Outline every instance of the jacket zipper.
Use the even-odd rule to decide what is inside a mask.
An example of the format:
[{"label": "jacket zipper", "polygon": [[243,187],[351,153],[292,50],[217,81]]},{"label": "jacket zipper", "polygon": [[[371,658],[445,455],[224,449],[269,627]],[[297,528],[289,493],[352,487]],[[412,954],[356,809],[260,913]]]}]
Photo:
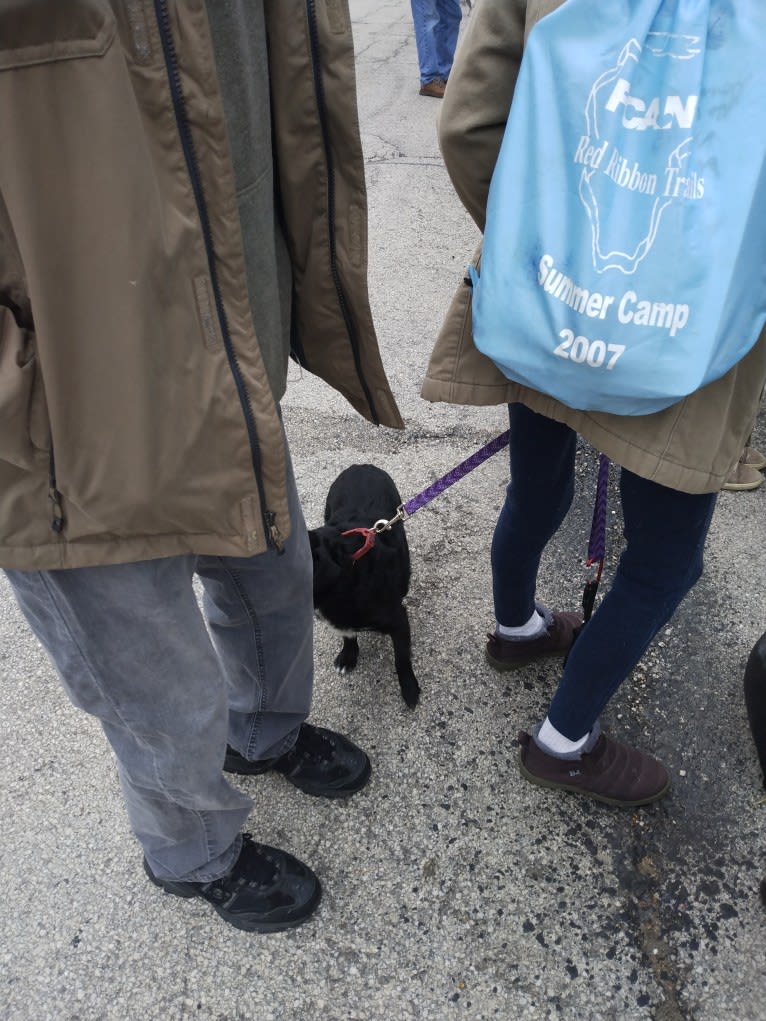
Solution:
[{"label": "jacket zipper", "polygon": [[345,323],[358,378],[368,403],[374,424],[379,426],[380,420],[376,410],[372,395],[362,372],[358,338],[341,282],[337,263],[335,207],[335,182],[334,167],[329,140],[328,122],[324,88],[319,50],[319,38],[316,11],[316,0],[306,0],[306,6],[309,31],[310,48],[314,82],[327,175],[328,189],[327,212],[328,216],[331,275],[339,304]]},{"label": "jacket zipper", "polygon": [[236,386],[248,433],[253,469],[259,497],[267,545],[281,553],[284,549],[284,542],[277,525],[275,513],[265,509],[265,495],[261,473],[261,459],[255,423],[249,396],[232,342],[218,279],[215,250],[202,181],[188,117],[168,9],[168,0],[153,0],[162,45],[176,122],[201,226],[216,310],[229,366]]},{"label": "jacket zipper", "polygon": [[54,451],[52,437],[50,442],[49,465],[49,487],[48,496],[52,506],[52,513],[51,528],[57,534],[61,534],[64,528],[65,523],[65,519],[62,506],[62,496],[57,487]]}]

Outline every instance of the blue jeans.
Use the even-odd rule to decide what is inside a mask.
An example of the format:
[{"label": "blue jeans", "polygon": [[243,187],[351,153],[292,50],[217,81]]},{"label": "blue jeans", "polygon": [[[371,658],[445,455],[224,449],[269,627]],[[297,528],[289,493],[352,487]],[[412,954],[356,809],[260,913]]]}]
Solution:
[{"label": "blue jeans", "polygon": [[456,47],[462,14],[460,0],[411,0],[411,4],[420,71],[420,84],[426,84],[437,78],[447,79],[451,70]]},{"label": "blue jeans", "polygon": [[[290,475],[290,510],[294,528],[282,555],[270,551],[247,559],[188,555],[119,565],[48,571],[6,571],[22,611],[52,659],[73,703],[98,718],[114,751],[131,826],[155,875],[161,878],[205,882],[227,873],[240,852],[240,829],[251,810],[253,801],[230,785],[221,771],[227,742],[250,759],[267,759],[289,750],[310,708],[313,678],[313,613],[311,552],[294,482]],[[203,617],[192,585],[195,573],[203,585]]]},{"label": "blue jeans", "polygon": [[[620,490],[626,544],[611,587],[573,647],[548,712],[552,725],[569,739],[577,740],[590,731],[601,711],[702,573],[704,545],[718,494],[688,494],[648,481],[622,468]],[[511,438],[510,448],[511,480],[494,534],[491,555],[495,612],[498,623],[517,627],[529,620],[534,608],[535,585],[542,551],[565,517],[573,499],[576,435],[570,428],[516,404],[510,406]]]}]

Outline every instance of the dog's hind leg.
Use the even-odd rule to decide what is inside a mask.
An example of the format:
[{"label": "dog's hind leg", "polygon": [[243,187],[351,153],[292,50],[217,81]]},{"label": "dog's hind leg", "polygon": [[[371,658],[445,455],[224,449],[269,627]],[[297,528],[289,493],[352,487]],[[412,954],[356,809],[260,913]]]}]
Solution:
[{"label": "dog's hind leg", "polygon": [[401,690],[402,696],[409,707],[413,708],[419,703],[420,689],[412,668],[411,657],[411,633],[407,611],[404,605],[400,605],[397,609],[393,624],[389,631],[393,642],[395,663],[396,670]]},{"label": "dog's hind leg", "polygon": [[350,673],[356,666],[358,661],[359,649],[357,638],[352,636],[344,636],[342,648],[334,660],[335,669],[342,674]]}]

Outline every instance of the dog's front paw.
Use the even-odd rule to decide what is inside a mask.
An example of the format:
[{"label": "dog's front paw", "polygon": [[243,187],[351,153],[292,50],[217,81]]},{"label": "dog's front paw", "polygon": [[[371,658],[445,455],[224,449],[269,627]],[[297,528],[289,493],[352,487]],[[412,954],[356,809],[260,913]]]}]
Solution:
[{"label": "dog's front paw", "polygon": [[344,674],[350,673],[357,666],[359,652],[359,648],[357,639],[352,637],[344,637],[342,647],[334,661],[334,666],[337,672]]},{"label": "dog's front paw", "polygon": [[411,671],[399,675],[399,680],[402,697],[409,708],[414,709],[417,705],[419,701],[421,690],[415,677],[413,672]]}]

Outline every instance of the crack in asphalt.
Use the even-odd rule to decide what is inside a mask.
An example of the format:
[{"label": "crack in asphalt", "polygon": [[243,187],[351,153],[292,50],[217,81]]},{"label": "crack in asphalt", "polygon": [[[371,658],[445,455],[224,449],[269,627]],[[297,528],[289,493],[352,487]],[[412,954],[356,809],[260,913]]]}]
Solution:
[{"label": "crack in asphalt", "polygon": [[624,877],[617,876],[627,896],[626,912],[633,924],[637,948],[641,953],[643,962],[652,974],[665,1000],[651,1009],[654,1021],[693,1021],[692,1015],[682,1004],[681,996],[686,984],[688,969],[681,967],[675,951],[664,937],[664,921],[660,890],[663,865],[656,854],[647,849],[645,840],[634,819],[634,842],[631,854],[634,874],[644,880],[645,888],[641,894],[626,889]]}]

